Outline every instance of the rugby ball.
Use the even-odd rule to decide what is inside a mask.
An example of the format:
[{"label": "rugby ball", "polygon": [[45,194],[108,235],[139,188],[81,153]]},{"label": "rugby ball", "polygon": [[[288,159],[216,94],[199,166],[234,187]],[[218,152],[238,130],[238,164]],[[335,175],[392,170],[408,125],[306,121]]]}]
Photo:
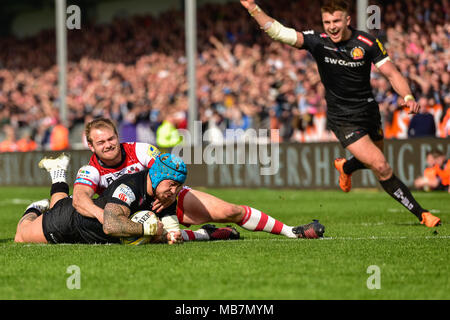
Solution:
[{"label": "rugby ball", "polygon": [[[121,239],[121,243],[127,245],[135,245],[133,246],[146,244],[151,242],[153,238],[152,236],[137,236],[135,237],[122,237]],[[133,213],[133,214],[130,215],[129,219],[137,223],[144,223],[146,220],[155,215],[152,211],[144,210]]]}]

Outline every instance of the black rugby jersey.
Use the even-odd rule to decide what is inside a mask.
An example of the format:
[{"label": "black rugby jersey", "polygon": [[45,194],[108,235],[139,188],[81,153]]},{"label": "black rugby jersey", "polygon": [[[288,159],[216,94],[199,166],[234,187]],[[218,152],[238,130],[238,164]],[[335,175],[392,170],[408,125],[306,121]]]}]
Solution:
[{"label": "black rugby jersey", "polygon": [[[134,213],[143,210],[151,210],[155,199],[155,198],[147,194],[147,183],[148,169],[136,173],[124,175],[114,182],[107,188],[102,196],[103,196],[106,203],[114,203],[123,205],[130,208],[130,213]],[[176,201],[171,205],[157,214],[158,217],[162,217],[168,215],[176,215],[177,202]]]},{"label": "black rugby jersey", "polygon": [[[103,231],[103,226],[97,219],[84,216],[78,213],[72,205],[72,198],[68,197],[57,202],[53,208],[43,214],[43,218],[42,225],[44,234],[49,243],[87,243],[91,244],[118,243],[121,239],[107,235]],[[94,199],[94,203],[103,209],[106,203],[104,198],[100,197],[101,198]]]},{"label": "black rugby jersey", "polygon": [[325,97],[327,104],[327,117],[329,122],[335,123],[348,122],[357,123],[380,119],[379,109],[372,92],[372,88],[370,84],[370,75],[372,63],[377,64],[388,58],[386,50],[378,39],[365,32],[350,28],[352,35],[348,40],[335,43],[324,33],[311,30],[302,32],[304,39],[303,49],[308,50],[317,62],[319,73],[326,92]]},{"label": "black rugby jersey", "polygon": [[[74,217],[76,228],[78,231],[82,240],[76,242],[87,243],[95,243],[99,244],[110,243],[119,243],[121,238],[111,236],[104,233],[103,229],[103,225],[95,218],[85,217],[74,210]],[[93,200],[94,204],[98,206],[103,209],[106,204],[105,198],[101,197]]]},{"label": "black rugby jersey", "polygon": [[[130,210],[130,214],[143,210],[151,210],[155,199],[147,194],[147,181],[148,169],[134,174],[128,174],[121,177],[109,186],[100,197],[94,199],[94,203],[101,208],[105,207],[107,203],[115,203],[127,206]],[[73,217],[73,228],[76,232],[77,236],[73,239],[65,242],[98,243],[115,243],[120,242],[120,238],[107,235],[103,232],[103,225],[99,223],[97,219],[85,217],[75,211],[72,205],[72,199],[70,199],[70,208],[67,210],[72,210]],[[177,202],[175,201],[172,205],[156,214],[160,218],[167,215],[176,215]]]}]

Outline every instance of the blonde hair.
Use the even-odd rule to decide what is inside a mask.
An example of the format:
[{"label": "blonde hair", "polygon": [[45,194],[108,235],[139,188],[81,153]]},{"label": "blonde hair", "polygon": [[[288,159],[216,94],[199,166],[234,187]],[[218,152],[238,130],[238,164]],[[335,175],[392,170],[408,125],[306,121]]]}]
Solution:
[{"label": "blonde hair", "polygon": [[90,136],[91,131],[94,129],[108,128],[113,130],[116,135],[118,136],[118,131],[115,124],[109,119],[105,118],[98,118],[86,124],[85,129],[85,133],[86,139],[88,143],[92,144],[92,140]]}]

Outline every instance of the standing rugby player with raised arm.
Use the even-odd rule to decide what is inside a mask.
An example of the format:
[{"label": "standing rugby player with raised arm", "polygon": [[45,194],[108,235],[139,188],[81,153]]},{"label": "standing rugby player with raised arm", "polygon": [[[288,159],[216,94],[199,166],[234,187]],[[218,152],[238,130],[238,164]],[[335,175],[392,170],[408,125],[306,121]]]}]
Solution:
[{"label": "standing rugby player with raised arm", "polygon": [[316,60],[321,80],[325,88],[325,97],[327,104],[327,125],[334,133],[344,148],[351,152],[354,157],[347,159],[335,159],[335,165],[340,174],[339,182],[342,190],[348,192],[351,188],[351,174],[358,169],[368,168],[373,171],[385,191],[417,217],[421,223],[429,227],[434,227],[440,224],[440,219],[421,207],[414,198],[406,185],[396,177],[383,152],[383,134],[378,104],[375,100],[370,83],[370,72],[373,63],[389,81],[394,89],[404,100],[411,113],[418,113],[420,106],[413,96],[406,80],[393,64],[381,42],[369,34],[355,29],[350,26],[349,4],[343,0],[328,0],[321,8],[322,22],[325,33],[312,30],[299,32],[283,25],[263,12],[254,0],[240,0],[241,3],[264,31],[274,40],[290,45],[296,48],[308,50]]}]

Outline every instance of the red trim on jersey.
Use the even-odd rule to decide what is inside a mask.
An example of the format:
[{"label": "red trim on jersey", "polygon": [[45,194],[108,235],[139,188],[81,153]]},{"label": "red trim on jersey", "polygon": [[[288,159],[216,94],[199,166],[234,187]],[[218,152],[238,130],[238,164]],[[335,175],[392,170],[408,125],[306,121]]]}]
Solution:
[{"label": "red trim on jersey", "polygon": [[126,173],[132,173],[140,171],[139,167],[150,168],[154,164],[155,160],[151,158],[148,163],[143,163],[139,161],[136,149],[136,142],[129,143],[125,142],[120,144],[121,151],[123,158],[121,163],[116,167],[106,167],[102,166],[101,162],[95,154],[92,155],[89,161],[89,165],[97,169],[100,175],[100,179],[98,184],[95,189],[96,193],[100,194],[104,191],[107,186],[104,186],[104,176],[114,174],[117,179],[117,173],[123,170],[125,175],[125,168],[128,169]]},{"label": "red trim on jersey", "polygon": [[121,147],[123,147],[125,154],[125,159],[123,159],[121,165],[117,167],[111,168],[106,168],[101,165],[98,160],[97,155],[93,154],[90,159],[89,164],[94,167],[99,171],[100,176],[110,173],[114,173],[119,171],[128,166],[133,164],[140,163],[137,157],[136,152],[136,143],[121,143]]},{"label": "red trim on jersey", "polygon": [[360,35],[356,38],[359,40],[369,45],[370,46],[374,45],[373,44],[373,42],[365,37],[361,35]]},{"label": "red trim on jersey", "polygon": [[178,196],[177,203],[177,217],[179,221],[179,223],[184,225],[186,226],[190,226],[189,224],[185,224],[183,223],[184,209],[184,199],[185,195],[191,190],[189,188],[185,188],[181,190]]},{"label": "red trim on jersey", "polygon": [[261,213],[261,217],[259,222],[254,231],[259,231],[263,230],[266,225],[266,224],[268,220],[268,215],[262,212]]}]

